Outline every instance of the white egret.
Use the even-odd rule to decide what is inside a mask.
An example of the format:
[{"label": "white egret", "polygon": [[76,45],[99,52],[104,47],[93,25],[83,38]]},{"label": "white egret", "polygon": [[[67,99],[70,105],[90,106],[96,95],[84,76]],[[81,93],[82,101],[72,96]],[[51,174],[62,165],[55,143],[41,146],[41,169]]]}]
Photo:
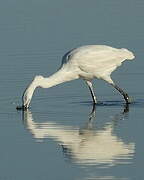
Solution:
[{"label": "white egret", "polygon": [[109,83],[110,84],[121,93],[125,100],[128,105],[129,101],[129,97],[127,93],[126,93],[114,83],[110,76],[112,72],[126,60],[131,60],[134,58],[134,54],[130,51],[126,49],[122,48],[123,49],[119,49],[104,45],[86,45],[88,46],[83,46],[72,50],[66,53],[63,57],[61,66],[57,72],[50,76],[45,78],[44,77],[40,75],[36,76],[24,92],[23,97],[23,104],[21,108],[24,109],[28,109],[34,92],[37,87],[45,88],[49,88],[65,82],[81,78],[85,81],[89,88],[92,97],[93,103],[94,104],[98,103],[97,102],[96,97],[94,93],[92,82],[93,78],[101,79]]}]

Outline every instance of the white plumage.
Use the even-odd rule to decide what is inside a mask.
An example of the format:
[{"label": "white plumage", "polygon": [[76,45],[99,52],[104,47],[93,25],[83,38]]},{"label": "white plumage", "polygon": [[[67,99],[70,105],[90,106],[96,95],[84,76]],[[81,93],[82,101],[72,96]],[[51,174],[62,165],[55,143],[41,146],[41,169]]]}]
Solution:
[{"label": "white plumage", "polygon": [[91,80],[95,78],[102,79],[109,83],[115,88],[123,95],[126,102],[127,103],[129,103],[129,98],[127,94],[114,83],[110,76],[113,71],[119,66],[120,66],[123,61],[127,60],[131,60],[134,58],[134,54],[130,51],[126,49],[119,49],[104,45],[89,45],[87,46],[83,46],[72,50],[65,54],[62,59],[62,64],[59,70],[48,78],[44,78],[43,76],[36,76],[32,82],[25,91],[23,95],[23,104],[22,109],[27,109],[28,108],[34,91],[37,87],[48,88],[59,84],[65,82],[73,80],[80,78],[86,81],[87,84],[89,88],[93,99],[93,103],[95,104],[97,103],[95,94],[94,93]]}]

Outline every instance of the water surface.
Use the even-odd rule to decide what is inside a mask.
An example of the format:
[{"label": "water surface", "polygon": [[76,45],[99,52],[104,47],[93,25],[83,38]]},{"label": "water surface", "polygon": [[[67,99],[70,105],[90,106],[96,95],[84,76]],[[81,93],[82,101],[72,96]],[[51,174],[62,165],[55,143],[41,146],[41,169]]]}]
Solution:
[{"label": "water surface", "polygon": [[[144,2],[140,0],[117,1],[113,0],[106,1],[102,0],[92,1],[68,1],[64,0],[60,1],[52,0],[46,1],[18,0],[0,0],[0,80],[1,84],[0,89],[0,161],[0,180],[12,180],[39,179],[44,180],[51,179],[56,180],[60,179],[67,180],[135,180],[144,178],[143,171],[143,165],[144,161],[143,156],[144,142],[143,144],[144,88],[143,82],[144,74],[143,69],[144,65],[143,61],[144,23],[143,25],[144,13]],[[95,112],[95,116],[91,117],[90,114],[92,109],[91,98],[88,89],[82,80],[78,80],[70,82],[48,89],[37,89],[33,98],[30,110],[24,112],[16,111],[15,107],[21,104],[21,97],[25,88],[35,75],[39,75],[48,76],[57,70],[61,62],[61,57],[69,50],[78,46],[87,44],[105,44],[120,48],[127,48],[134,52],[136,57],[134,61],[126,62],[114,72],[112,76],[115,82],[125,89],[132,99],[132,103],[129,107],[125,107],[122,97],[106,83],[99,80],[94,80],[94,86],[97,98],[100,103],[96,108]]]}]

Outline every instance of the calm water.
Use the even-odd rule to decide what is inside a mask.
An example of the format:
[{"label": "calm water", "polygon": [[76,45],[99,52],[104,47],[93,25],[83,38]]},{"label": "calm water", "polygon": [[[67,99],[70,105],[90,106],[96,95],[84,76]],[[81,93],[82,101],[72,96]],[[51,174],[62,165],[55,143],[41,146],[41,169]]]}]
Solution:
[{"label": "calm water", "polygon": [[[144,75],[143,68],[144,38],[143,34],[144,30],[144,1],[140,0],[123,0],[119,1],[111,0],[107,1],[103,0],[88,1],[48,0],[35,1],[29,0],[0,0],[0,83],[1,81],[0,91],[0,180],[61,180],[139,180],[144,179],[143,168],[144,160],[143,156],[144,148],[143,138],[144,134],[144,87],[143,83]],[[59,67],[63,54],[72,48],[86,44],[105,44],[117,47],[124,47],[130,49],[135,53],[136,57],[135,61],[126,62],[113,73],[113,79],[129,93],[134,102],[128,107],[124,106],[122,97],[114,90],[102,81],[96,80],[94,85],[98,100],[104,103],[101,105],[97,105],[94,118],[90,118],[91,106],[90,95],[87,88],[83,82],[79,80],[67,83],[48,89],[38,89],[32,101],[32,106],[30,110],[26,112],[16,111],[15,107],[21,104],[21,98],[23,91],[27,85],[35,75],[49,76]]]}]

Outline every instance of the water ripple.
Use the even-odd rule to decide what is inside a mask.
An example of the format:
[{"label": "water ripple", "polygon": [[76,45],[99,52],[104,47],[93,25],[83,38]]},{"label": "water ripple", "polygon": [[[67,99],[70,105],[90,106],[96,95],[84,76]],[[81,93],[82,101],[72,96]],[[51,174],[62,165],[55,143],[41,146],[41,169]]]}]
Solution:
[{"label": "water ripple", "polygon": [[31,133],[36,140],[42,143],[44,139],[51,138],[59,144],[61,148],[64,155],[65,159],[69,160],[74,163],[85,165],[97,165],[100,167],[105,167],[114,166],[117,164],[127,164],[131,163],[131,158],[132,160],[135,150],[135,142],[124,142],[122,138],[118,136],[113,132],[116,127],[115,121],[118,122],[118,119],[124,118],[125,113],[123,112],[119,114],[114,115],[111,122],[105,124],[101,129],[93,128],[93,119],[87,121],[87,125],[83,128],[75,127],[66,125],[62,125],[54,122],[49,121],[40,123],[34,121],[31,111],[25,111],[23,117],[26,127]]}]

